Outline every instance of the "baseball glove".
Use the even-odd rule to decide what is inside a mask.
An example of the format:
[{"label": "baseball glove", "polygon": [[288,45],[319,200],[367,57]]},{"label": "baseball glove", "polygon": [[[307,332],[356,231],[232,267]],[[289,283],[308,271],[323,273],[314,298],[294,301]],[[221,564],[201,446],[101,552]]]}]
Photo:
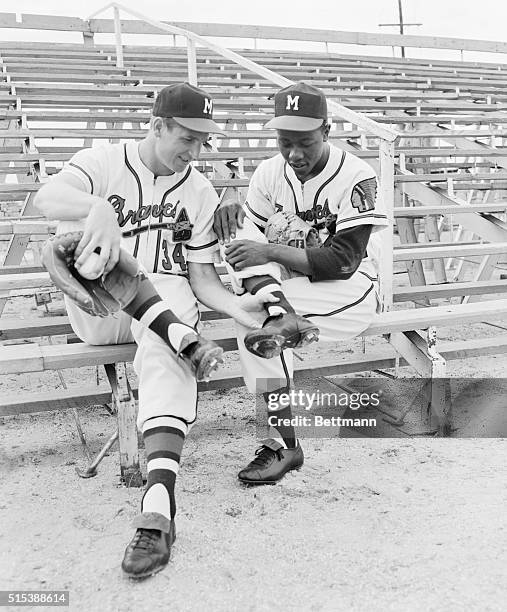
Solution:
[{"label": "baseball glove", "polygon": [[280,211],[271,216],[268,220],[265,231],[265,235],[270,243],[284,244],[298,248],[315,247],[321,246],[321,242],[318,231],[297,216],[296,214],[283,211]]},{"label": "baseball glove", "polygon": [[47,242],[42,251],[42,261],[49,273],[51,279],[58,288],[71,299],[84,311],[93,316],[105,317],[120,310],[129,304],[134,298],[138,291],[139,284],[143,276],[136,259],[121,249],[119,260],[111,272],[94,280],[88,280],[79,275],[74,265],[75,257],[75,250],[82,237],[82,232],[72,232],[56,236]]},{"label": "baseball glove", "polygon": [[[318,231],[293,213],[283,211],[279,211],[271,216],[268,220],[265,231],[265,235],[270,243],[282,244],[303,249],[309,247],[319,247],[322,245]],[[281,265],[281,279],[285,280],[299,276],[305,276],[300,272]]]}]

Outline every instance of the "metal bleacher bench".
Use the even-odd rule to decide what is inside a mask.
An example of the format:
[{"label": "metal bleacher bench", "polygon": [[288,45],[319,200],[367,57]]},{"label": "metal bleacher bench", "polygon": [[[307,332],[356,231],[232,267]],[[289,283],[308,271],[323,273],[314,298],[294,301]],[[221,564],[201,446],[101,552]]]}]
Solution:
[{"label": "metal bleacher bench", "polygon": [[[136,344],[91,346],[75,340],[67,317],[25,320],[2,318],[0,341],[60,335],[68,335],[69,344],[7,344],[0,348],[0,374],[15,374],[49,371],[90,366],[106,366],[110,388],[89,385],[40,393],[17,393],[0,397],[0,416],[54,410],[112,402],[117,411],[120,448],[120,460],[122,479],[132,486],[139,486],[142,481],[139,465],[138,441],[136,427],[136,391],[128,380],[126,364],[132,361],[136,351]],[[386,312],[378,315],[362,336],[384,336],[391,345],[356,357],[342,360],[319,354],[318,359],[296,362],[295,381],[310,377],[341,375],[361,371],[393,368],[396,364],[413,366],[419,374],[436,383],[445,376],[445,360],[506,352],[507,348],[507,334],[491,338],[480,338],[441,344],[436,351],[434,329],[457,324],[463,325],[507,318],[507,299]],[[203,311],[203,320],[216,320],[218,325],[205,330],[205,336],[213,339],[227,351],[236,350],[237,344],[230,319],[224,321],[216,312]],[[243,384],[241,372],[239,368],[232,370],[219,370],[210,382],[199,384],[199,391],[232,388]],[[431,391],[431,410],[437,421],[440,433],[445,434],[448,427],[445,401],[435,384],[435,392]],[[430,329],[428,339],[419,331]]]}]

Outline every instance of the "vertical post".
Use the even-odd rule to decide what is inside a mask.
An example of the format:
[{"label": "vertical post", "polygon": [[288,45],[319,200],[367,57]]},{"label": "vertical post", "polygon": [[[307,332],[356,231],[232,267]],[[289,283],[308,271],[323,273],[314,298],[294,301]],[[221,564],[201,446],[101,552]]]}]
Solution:
[{"label": "vertical post", "polygon": [[[399,19],[400,33],[402,36],[404,33],[404,28],[402,6],[402,0],[398,0]],[[405,49],[402,45],[401,50],[401,57],[404,58],[405,56]]]},{"label": "vertical post", "polygon": [[122,362],[115,364],[115,383],[112,387],[113,397],[117,412],[119,436],[119,446],[121,478],[127,487],[137,487],[142,486],[142,476],[139,464],[139,457],[137,431],[136,420],[137,414],[136,403],[127,377],[126,364]]},{"label": "vertical post", "polygon": [[427,334],[427,351],[431,361],[430,383],[431,387],[430,405],[431,415],[436,418],[438,429],[438,435],[443,436],[448,436],[451,430],[450,419],[450,384],[447,377],[446,360],[437,352],[437,331],[435,327],[429,327]]},{"label": "vertical post", "polygon": [[196,46],[194,40],[187,36],[187,50],[188,72],[188,82],[192,85],[197,86],[197,69],[196,50]]},{"label": "vertical post", "polygon": [[121,25],[119,13],[119,8],[116,6],[114,6],[114,27],[115,33],[116,55],[116,66],[120,68],[124,68],[123,51],[122,44]]},{"label": "vertical post", "polygon": [[94,33],[90,31],[91,32],[87,32],[85,31],[82,33],[83,37],[83,43],[84,47],[93,47],[94,45]]},{"label": "vertical post", "polygon": [[393,297],[393,217],[394,195],[394,143],[382,139],[379,146],[380,166],[380,174],[379,178],[380,184],[379,196],[384,207],[389,221],[389,227],[384,230],[380,233],[381,239],[381,250],[379,266],[380,280],[381,307],[383,311],[389,310],[392,305]]}]

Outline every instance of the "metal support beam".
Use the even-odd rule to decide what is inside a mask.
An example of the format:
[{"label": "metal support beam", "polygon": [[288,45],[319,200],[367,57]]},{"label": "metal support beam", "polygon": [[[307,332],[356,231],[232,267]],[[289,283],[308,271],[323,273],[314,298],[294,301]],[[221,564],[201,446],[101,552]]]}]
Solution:
[{"label": "metal support beam", "polygon": [[379,263],[380,281],[381,284],[380,289],[381,307],[382,311],[389,310],[392,305],[393,285],[393,262],[392,258],[393,248],[393,219],[394,197],[394,143],[382,140],[379,145],[380,167],[379,179],[380,183],[379,196],[384,207],[389,220],[389,227],[381,232],[381,255]]}]

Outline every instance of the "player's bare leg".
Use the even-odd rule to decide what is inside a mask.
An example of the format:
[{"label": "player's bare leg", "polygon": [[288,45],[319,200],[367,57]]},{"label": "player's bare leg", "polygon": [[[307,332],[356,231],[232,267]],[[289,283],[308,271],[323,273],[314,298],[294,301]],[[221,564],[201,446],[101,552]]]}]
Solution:
[{"label": "player's bare leg", "polygon": [[270,358],[280,355],[285,349],[300,347],[319,340],[319,328],[312,323],[296,313],[282,292],[280,284],[273,277],[266,275],[243,279],[243,286],[250,294],[265,294],[270,293],[279,299],[278,303],[269,304],[265,307],[269,315],[265,321],[262,328],[258,330],[253,330],[246,335],[244,340],[246,348],[252,353],[263,358]]},{"label": "player's bare leg", "polygon": [[174,489],[184,442],[188,427],[183,420],[170,416],[159,416],[146,420],[143,426],[143,436],[147,461],[148,478],[147,485],[141,504],[141,514],[134,519],[136,531],[132,540],[126,548],[122,566],[124,572],[129,578],[140,579],[148,577],[163,569],[170,559],[171,548],[176,536],[175,523],[176,507]]},{"label": "player's bare leg", "polygon": [[[120,250],[120,259],[111,272],[93,280],[84,279],[74,267],[74,252],[82,236],[82,232],[71,232],[56,237],[45,246],[43,260],[51,275],[57,271],[60,284],[66,275],[72,275],[86,291],[80,301],[88,299],[91,306],[93,295],[98,303],[104,303],[102,316],[121,309],[158,335],[189,368],[198,380],[207,380],[222,361],[222,349],[213,342],[202,337],[191,327],[183,323],[172,311],[162,299],[149,279],[140,269],[137,260],[124,250]],[[82,303],[77,302],[82,309]]]},{"label": "player's bare leg", "polygon": [[261,445],[257,450],[254,458],[244,469],[239,472],[238,477],[241,482],[248,485],[276,484],[288,471],[297,470],[303,465],[304,459],[303,451],[296,437],[294,426],[290,424],[292,413],[290,404],[280,409],[278,401],[280,394],[289,392],[288,386],[275,391],[263,393],[268,409],[268,423],[274,431],[274,437],[261,441]]}]

